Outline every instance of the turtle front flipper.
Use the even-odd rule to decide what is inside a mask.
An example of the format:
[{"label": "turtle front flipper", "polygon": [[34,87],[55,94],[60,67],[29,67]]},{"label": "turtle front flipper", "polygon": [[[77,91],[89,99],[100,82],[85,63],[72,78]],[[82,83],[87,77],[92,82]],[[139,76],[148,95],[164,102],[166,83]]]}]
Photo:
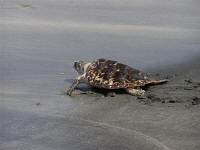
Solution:
[{"label": "turtle front flipper", "polygon": [[71,95],[74,90],[78,85],[80,83],[84,81],[85,76],[83,75],[80,76],[76,79],[74,81],[71,86],[66,93],[67,95],[71,96]]},{"label": "turtle front flipper", "polygon": [[66,93],[67,95],[71,96],[72,93],[77,86],[78,86],[79,82],[76,78],[73,83]]},{"label": "turtle front flipper", "polygon": [[140,89],[129,88],[125,89],[127,93],[131,94],[129,95],[138,96],[143,96],[145,92],[145,91],[141,89]]}]

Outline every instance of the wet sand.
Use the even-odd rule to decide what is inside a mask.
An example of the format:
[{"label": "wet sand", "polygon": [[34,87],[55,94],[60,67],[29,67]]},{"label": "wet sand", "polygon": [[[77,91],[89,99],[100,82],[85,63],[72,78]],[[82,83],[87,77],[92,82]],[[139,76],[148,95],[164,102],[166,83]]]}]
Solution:
[{"label": "wet sand", "polygon": [[[198,2],[179,1],[175,2],[161,2],[154,0],[149,3],[142,1],[127,1],[123,3],[119,1],[114,2],[85,0],[81,2],[77,1],[29,1],[19,0],[7,1],[0,1],[0,123],[0,150],[21,150],[25,149],[48,150],[61,149],[84,150],[103,149],[114,150],[119,149],[162,150],[200,150],[200,111],[199,107],[200,91],[200,67],[199,56],[200,42],[199,16],[200,12]],[[81,85],[80,90],[76,90],[74,96],[70,97],[61,92],[68,87],[77,74],[72,68],[73,61],[79,59],[91,61],[98,58],[106,58],[116,60],[146,72],[154,78],[169,78],[169,83],[147,88],[146,97],[135,97],[120,91],[113,97],[104,91],[98,90],[80,91],[85,89],[85,85]]]},{"label": "wet sand", "polygon": [[[166,84],[154,86],[150,86],[146,91],[146,97],[138,97],[129,95],[123,92],[117,91],[115,96],[107,95],[107,91],[92,89],[82,85],[74,93],[72,97],[63,94],[61,89],[38,95],[35,93],[17,93],[5,91],[1,94],[1,120],[0,129],[1,127],[0,145],[1,149],[42,149],[105,149],[138,149],[189,150],[198,150],[200,147],[199,141],[200,137],[200,94],[200,80],[199,75],[200,71],[199,67],[200,63],[198,59],[189,62],[166,68],[160,68],[160,70],[152,70],[149,74],[155,78],[168,78],[170,81]],[[69,82],[72,80],[63,80],[61,82]]]}]

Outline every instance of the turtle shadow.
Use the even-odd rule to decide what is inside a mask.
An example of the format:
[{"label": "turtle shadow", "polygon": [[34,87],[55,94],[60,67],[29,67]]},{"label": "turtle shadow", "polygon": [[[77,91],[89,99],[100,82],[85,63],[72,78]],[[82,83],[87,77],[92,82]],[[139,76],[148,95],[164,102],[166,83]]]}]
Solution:
[{"label": "turtle shadow", "polygon": [[[119,95],[124,95],[128,93],[122,88],[118,89],[108,89],[93,87],[85,83],[81,83],[77,86],[76,90],[80,91],[77,93],[84,94],[95,94],[99,95],[108,96],[114,97],[116,95],[121,94]],[[165,84],[167,83],[161,83],[157,84],[149,84],[141,87],[137,87],[146,91],[148,91],[150,87],[155,87],[153,86]],[[72,79],[65,79],[64,81],[72,84],[74,80]]]},{"label": "turtle shadow", "polygon": [[[79,90],[81,94],[98,94],[106,96],[110,95],[112,96],[111,92],[112,93],[119,94],[127,94],[125,90],[121,88],[122,89],[108,89],[93,87],[89,85],[86,83],[81,83],[77,86],[76,90]],[[65,79],[64,81],[70,83],[71,85],[74,81],[74,79]]]},{"label": "turtle shadow", "polygon": [[84,93],[82,94],[88,94],[86,93],[93,94],[98,94],[106,96],[112,96],[114,97],[116,93],[117,95],[120,94],[127,94],[125,90],[123,89],[106,89],[94,87],[90,86],[86,84],[80,84],[76,89],[81,91],[82,92]]},{"label": "turtle shadow", "polygon": [[118,95],[119,94],[127,94],[127,92],[123,89],[108,89],[94,88],[92,87],[91,91],[101,94],[105,95],[106,96],[111,95],[111,97],[113,93]]}]

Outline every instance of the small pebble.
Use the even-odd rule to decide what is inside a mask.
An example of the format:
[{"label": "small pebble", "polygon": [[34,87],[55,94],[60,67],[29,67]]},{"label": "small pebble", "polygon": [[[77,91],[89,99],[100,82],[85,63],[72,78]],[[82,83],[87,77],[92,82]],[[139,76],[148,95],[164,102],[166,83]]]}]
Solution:
[{"label": "small pebble", "polygon": [[137,96],[137,99],[146,99],[146,97],[141,95],[142,96]]},{"label": "small pebble", "polygon": [[108,96],[113,97],[117,96],[116,95],[116,93],[114,92],[109,92],[105,95],[108,97]]},{"label": "small pebble", "polygon": [[200,98],[198,97],[193,97],[192,101],[193,99],[192,104],[192,105],[196,105],[200,104]]},{"label": "small pebble", "polygon": [[193,88],[191,87],[185,87],[184,90],[193,90]]},{"label": "small pebble", "polygon": [[104,94],[103,96],[102,94],[101,98],[105,98]]},{"label": "small pebble", "polygon": [[169,103],[175,103],[177,101],[173,100],[169,100]]},{"label": "small pebble", "polygon": [[151,99],[155,98],[155,95],[153,94],[149,94],[148,93],[147,98]]},{"label": "small pebble", "polygon": [[184,81],[188,83],[193,83],[192,79],[185,79]]},{"label": "small pebble", "polygon": [[166,101],[164,100],[162,100],[161,103],[166,103]]}]

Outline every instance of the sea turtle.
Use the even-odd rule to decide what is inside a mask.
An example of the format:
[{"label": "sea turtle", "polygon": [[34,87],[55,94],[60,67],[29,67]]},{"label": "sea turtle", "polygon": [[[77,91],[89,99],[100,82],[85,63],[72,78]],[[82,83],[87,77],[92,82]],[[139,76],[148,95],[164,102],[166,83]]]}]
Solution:
[{"label": "sea turtle", "polygon": [[91,86],[99,88],[110,89],[125,89],[129,94],[134,95],[142,95],[146,92],[143,90],[139,88],[148,84],[158,84],[167,82],[169,80],[163,79],[165,80],[156,80],[150,79],[142,72],[127,65],[120,63],[116,61],[104,59],[98,59],[98,60],[91,62],[78,61],[74,62],[74,67],[79,74],[80,74],[74,81],[71,87],[68,90],[66,94],[71,95],[73,90],[76,88],[79,83],[87,83]]}]

